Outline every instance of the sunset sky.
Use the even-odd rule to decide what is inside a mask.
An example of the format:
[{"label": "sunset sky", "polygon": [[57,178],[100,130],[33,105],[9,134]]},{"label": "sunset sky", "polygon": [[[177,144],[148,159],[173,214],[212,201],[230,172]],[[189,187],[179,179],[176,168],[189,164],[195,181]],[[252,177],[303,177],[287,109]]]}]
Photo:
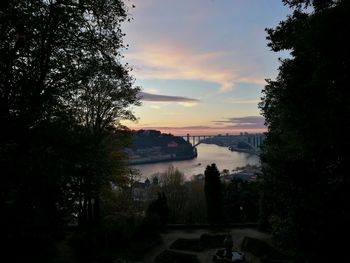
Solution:
[{"label": "sunset sky", "polygon": [[129,4],[133,4],[137,7],[129,10],[134,20],[123,27],[126,34],[125,44],[129,44],[129,48],[125,53],[125,59],[134,69],[132,73],[136,79],[135,85],[142,87],[142,106],[133,108],[135,115],[140,119],[136,122],[125,122],[127,126],[133,129],[157,129],[179,135],[189,134],[210,134],[227,133],[234,134],[242,131],[253,132],[264,131],[264,120],[261,116],[257,104],[259,102],[266,78],[275,78],[277,74],[278,58],[286,54],[274,54],[267,46],[265,27],[274,27],[291,12],[280,0],[131,0]]}]

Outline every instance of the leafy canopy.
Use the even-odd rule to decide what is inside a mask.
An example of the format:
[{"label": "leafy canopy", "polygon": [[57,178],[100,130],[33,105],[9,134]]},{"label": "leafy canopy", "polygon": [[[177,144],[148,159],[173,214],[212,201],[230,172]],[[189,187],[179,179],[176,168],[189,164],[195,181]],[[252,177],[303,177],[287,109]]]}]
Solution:
[{"label": "leafy canopy", "polygon": [[[348,14],[350,10],[350,1],[283,1],[294,9],[294,13],[273,29],[267,29],[269,46],[273,51],[289,50],[292,55],[288,58],[282,60],[276,80],[269,80],[263,91],[263,97],[260,106],[268,127],[267,139],[261,156],[264,173],[262,200],[262,216],[271,226],[276,237],[284,244],[295,249],[305,259],[314,260],[334,257],[331,249],[342,250],[343,244],[338,240],[337,235],[348,228],[349,210],[345,209],[344,201],[349,199],[348,192],[349,180],[346,169],[349,158],[349,141],[345,139],[350,131],[350,97],[348,86],[350,75],[350,58],[348,50],[350,42],[346,36],[350,29]],[[325,251],[320,255],[319,251]]]}]

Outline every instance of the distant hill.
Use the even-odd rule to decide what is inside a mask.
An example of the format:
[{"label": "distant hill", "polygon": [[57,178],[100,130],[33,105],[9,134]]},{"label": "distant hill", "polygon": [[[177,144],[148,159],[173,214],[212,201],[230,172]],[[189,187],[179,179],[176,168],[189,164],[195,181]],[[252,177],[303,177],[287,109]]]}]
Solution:
[{"label": "distant hill", "polygon": [[164,134],[157,130],[137,130],[139,131],[134,131],[133,134],[132,147],[140,149],[153,147],[158,146],[167,148],[169,144],[177,144],[180,146],[191,146],[190,144],[181,137],[177,137],[171,134]]},{"label": "distant hill", "polygon": [[178,137],[171,134],[164,134],[159,131],[155,130],[139,130],[137,131],[133,131],[133,135],[131,147],[127,151],[130,159],[130,163],[134,164],[163,161],[174,160],[179,160],[190,159],[196,157],[197,155],[196,149],[192,147],[192,145],[181,137]]}]

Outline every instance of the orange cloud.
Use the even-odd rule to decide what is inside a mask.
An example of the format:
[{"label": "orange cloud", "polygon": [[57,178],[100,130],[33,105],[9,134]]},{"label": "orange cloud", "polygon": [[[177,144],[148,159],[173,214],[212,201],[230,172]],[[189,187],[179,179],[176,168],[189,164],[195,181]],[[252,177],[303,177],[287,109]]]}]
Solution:
[{"label": "orange cloud", "polygon": [[[219,92],[226,92],[232,90],[236,82],[242,82],[260,84],[264,84],[264,79],[254,76],[246,76],[240,72],[240,66],[238,62],[234,60],[234,56],[233,52],[225,52],[221,51],[211,52],[200,52],[177,46],[173,43],[160,43],[153,45],[145,45],[142,50],[134,52],[128,54],[129,61],[136,65],[135,72],[136,78],[141,79],[184,79],[208,81],[220,85]],[[232,62],[228,65],[224,63],[228,57],[232,57]]]}]

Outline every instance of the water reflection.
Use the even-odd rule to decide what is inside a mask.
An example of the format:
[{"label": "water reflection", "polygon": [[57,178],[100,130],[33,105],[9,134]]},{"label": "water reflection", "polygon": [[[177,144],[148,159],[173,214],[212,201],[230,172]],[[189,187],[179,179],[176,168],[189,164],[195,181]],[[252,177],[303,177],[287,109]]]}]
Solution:
[{"label": "water reflection", "polygon": [[258,156],[250,154],[237,152],[233,152],[229,150],[225,147],[221,147],[216,145],[208,144],[201,144],[197,146],[198,156],[197,158],[191,160],[179,161],[175,161],[151,164],[136,165],[131,166],[140,170],[142,174],[142,178],[149,178],[153,175],[157,173],[165,171],[170,165],[172,165],[180,170],[185,173],[186,179],[190,179],[194,175],[204,173],[206,166],[212,163],[216,163],[219,170],[227,169],[231,171],[233,169],[239,166],[244,166],[247,164],[255,165],[253,164],[259,164],[260,161]]}]

